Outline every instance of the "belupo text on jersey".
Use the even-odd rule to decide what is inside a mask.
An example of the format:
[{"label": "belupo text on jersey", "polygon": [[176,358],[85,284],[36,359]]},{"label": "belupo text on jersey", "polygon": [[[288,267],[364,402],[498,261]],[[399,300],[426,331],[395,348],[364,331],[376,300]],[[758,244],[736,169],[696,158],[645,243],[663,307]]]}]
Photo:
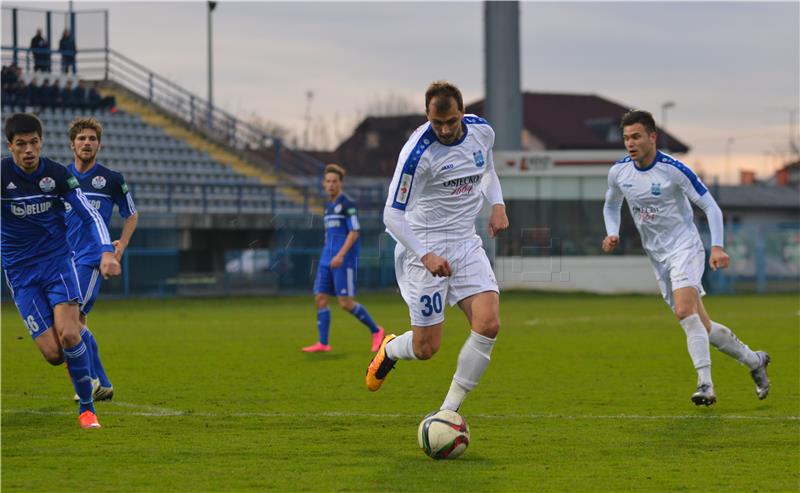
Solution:
[{"label": "belupo text on jersey", "polygon": [[[101,208],[101,201],[99,200],[90,199],[91,200],[88,200],[89,204],[98,210]],[[68,213],[69,212],[71,211],[71,207],[68,202],[64,202],[65,209]]]},{"label": "belupo text on jersey", "polygon": [[23,203],[12,203],[10,207],[12,214],[18,217],[24,217],[44,213],[50,210],[52,206],[52,202],[48,201],[48,202],[31,203],[27,204]]}]

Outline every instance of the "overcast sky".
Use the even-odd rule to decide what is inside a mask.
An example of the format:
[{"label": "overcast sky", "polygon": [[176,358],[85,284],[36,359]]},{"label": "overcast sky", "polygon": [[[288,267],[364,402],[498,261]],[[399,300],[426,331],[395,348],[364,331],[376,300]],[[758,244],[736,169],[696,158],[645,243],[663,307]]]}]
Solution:
[{"label": "overcast sky", "polygon": [[[730,150],[731,169],[748,168],[765,175],[788,157],[790,113],[800,106],[800,2],[590,2],[524,2],[520,3],[522,84],[523,90],[598,94],[626,106],[648,109],[659,119],[663,102],[676,102],[668,112],[667,128],[693,149],[683,160],[710,175],[723,172],[727,146]],[[303,134],[307,92],[312,90],[311,116],[330,130],[329,145],[336,145],[335,134],[346,134],[373,101],[402,97],[422,109],[422,95],[427,84],[434,79],[448,79],[462,87],[467,103],[483,97],[483,2],[230,2],[222,1],[214,13],[214,101],[239,115],[257,114]],[[75,10],[109,9],[111,48],[204,97],[207,93],[206,2],[89,2],[73,1]],[[68,2],[3,2],[3,45],[9,44],[9,6],[66,10]],[[95,42],[87,31],[101,27],[101,16],[83,15],[78,18],[79,48]],[[19,37],[26,45],[38,20],[26,13]]]}]

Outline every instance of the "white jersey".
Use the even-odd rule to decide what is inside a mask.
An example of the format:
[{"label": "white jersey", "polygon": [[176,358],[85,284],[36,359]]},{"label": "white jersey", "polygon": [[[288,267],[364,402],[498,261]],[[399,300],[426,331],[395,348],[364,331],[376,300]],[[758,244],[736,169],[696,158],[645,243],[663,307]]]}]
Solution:
[{"label": "white jersey", "polygon": [[490,125],[483,119],[474,115],[464,115],[464,134],[459,141],[451,145],[445,145],[438,141],[429,122],[416,129],[402,149],[389,190],[386,205],[405,212],[405,218],[414,234],[424,243],[428,245],[445,241],[466,239],[476,236],[475,221],[482,207],[484,189],[487,185],[487,173],[494,175],[492,151],[495,135]]},{"label": "white jersey", "polygon": [[693,220],[693,213],[690,200],[697,204],[708,191],[706,187],[694,172],[681,162],[666,154],[658,151],[654,162],[646,168],[638,168],[629,155],[617,162],[609,171],[606,204],[620,204],[623,197],[627,202],[632,216],[641,238],[643,247],[650,257],[658,261],[662,261],[674,253],[688,249],[703,249],[703,244]]}]

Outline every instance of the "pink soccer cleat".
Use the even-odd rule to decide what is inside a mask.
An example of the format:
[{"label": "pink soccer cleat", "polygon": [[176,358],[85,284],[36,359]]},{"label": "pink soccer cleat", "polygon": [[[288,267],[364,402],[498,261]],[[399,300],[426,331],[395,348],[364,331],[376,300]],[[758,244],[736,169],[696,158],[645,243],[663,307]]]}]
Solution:
[{"label": "pink soccer cleat", "polygon": [[385,332],[384,328],[379,326],[379,331],[372,334],[372,340],[371,351],[376,353],[379,349],[383,340]]},{"label": "pink soccer cleat", "polygon": [[102,428],[96,416],[91,410],[86,410],[79,416],[79,420],[81,428],[87,429]]},{"label": "pink soccer cleat", "polygon": [[332,349],[330,345],[325,345],[319,342],[312,345],[300,349],[304,352],[328,352]]}]

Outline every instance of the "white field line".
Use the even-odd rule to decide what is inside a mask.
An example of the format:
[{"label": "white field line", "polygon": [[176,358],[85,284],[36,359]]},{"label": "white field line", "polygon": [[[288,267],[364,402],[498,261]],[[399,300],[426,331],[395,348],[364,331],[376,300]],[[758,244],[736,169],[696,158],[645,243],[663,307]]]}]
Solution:
[{"label": "white field line", "polygon": [[[599,322],[610,322],[617,321],[629,324],[639,321],[649,321],[658,320],[671,321],[675,319],[668,312],[639,315],[610,314],[569,317],[547,318],[534,318],[523,321],[523,325],[531,326],[540,325],[562,325],[574,323]],[[795,316],[800,317],[800,310],[794,315],[785,312],[777,313],[747,314],[748,319],[793,319]],[[730,318],[735,316],[723,314],[718,314],[717,317],[726,317]]]},{"label": "white field line", "polygon": [[[230,412],[226,413],[185,411],[146,405],[118,402],[99,404],[102,408],[109,406],[123,409],[101,409],[100,415],[113,415],[155,417],[193,417],[216,418],[316,418],[320,417],[327,418],[351,417],[362,418],[420,418],[419,414],[400,413],[334,412],[336,411],[311,413],[299,412]],[[773,416],[741,415],[642,415],[628,414],[594,415],[589,414],[573,415],[535,413],[513,413],[511,414],[470,414],[470,418],[494,420],[595,420],[650,421],[665,420],[758,421],[800,421],[800,416],[794,415]],[[2,414],[67,415],[74,415],[75,411],[61,411],[18,408],[2,409]]]}]

